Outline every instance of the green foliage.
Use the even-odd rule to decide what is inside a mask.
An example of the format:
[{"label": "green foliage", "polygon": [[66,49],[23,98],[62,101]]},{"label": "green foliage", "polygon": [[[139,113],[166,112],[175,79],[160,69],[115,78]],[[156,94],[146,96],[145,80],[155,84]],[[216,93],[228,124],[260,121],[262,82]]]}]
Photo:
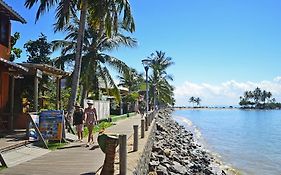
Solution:
[{"label": "green foliage", "polygon": [[66,144],[67,146],[67,143],[53,142],[48,142],[47,145],[50,150],[56,150],[65,146]]},{"label": "green foliage", "polygon": [[[93,132],[94,133],[99,132],[105,129],[106,128],[107,128],[113,125],[111,122],[102,122],[100,123],[94,127]],[[88,136],[89,132],[87,127],[84,127],[84,132],[83,133],[84,137]]]},{"label": "green foliage", "polygon": [[133,112],[131,113],[120,115],[111,115],[112,122],[117,122],[117,121],[125,119],[136,114],[137,113]]},{"label": "green foliage", "polygon": [[261,90],[258,86],[254,91],[246,91],[245,90],[243,98],[241,95],[239,104],[242,108],[246,108],[265,109],[272,109],[279,108],[281,107],[280,103],[276,103],[276,102],[275,98],[270,98],[272,97],[272,93],[265,90]]},{"label": "green foliage", "polygon": [[15,32],[13,36],[11,36],[11,48],[10,61],[14,61],[16,59],[20,58],[22,51],[20,48],[13,47],[17,44],[16,43],[20,38],[20,34],[19,32]]},{"label": "green foliage", "polygon": [[200,97],[195,97],[193,96],[189,98],[189,103],[193,103],[193,107],[194,105],[195,102],[199,108],[201,101],[202,101]]},{"label": "green foliage", "polygon": [[4,166],[0,166],[0,171],[4,169],[6,169],[6,167]]},{"label": "green foliage", "polygon": [[[83,86],[83,94],[82,98],[89,97],[90,94],[92,94],[90,98],[96,99],[96,100],[100,99],[100,89],[104,89],[104,93],[108,95],[114,96],[117,102],[119,103],[121,99],[119,90],[109,70],[114,70],[119,73],[123,73],[127,71],[129,67],[125,63],[119,59],[109,55],[104,52],[106,51],[110,51],[117,48],[121,46],[127,46],[132,47],[136,45],[136,41],[134,38],[126,37],[120,32],[115,33],[110,36],[106,35],[105,31],[101,31],[93,26],[88,25],[85,30],[85,35],[83,45],[82,59],[81,74],[81,82],[80,82]],[[77,41],[79,21],[77,18],[72,18],[72,24],[63,28],[67,34],[64,40],[57,40],[52,42],[53,46],[53,49],[57,49],[61,48],[61,56],[55,60],[55,65],[58,65],[60,67],[65,67],[65,63],[68,63],[74,60],[74,55]]]},{"label": "green foliage", "polygon": [[167,73],[167,69],[174,64],[171,57],[167,57],[165,52],[159,51],[154,52],[156,53],[152,53],[150,57],[147,58],[151,61],[148,65],[152,70],[152,74],[149,78],[149,86],[151,94],[148,96],[150,97],[149,101],[150,104],[157,105],[166,106],[173,105],[175,101],[173,92],[174,88],[169,82],[169,81],[173,81],[173,76]]},{"label": "green foliage", "polygon": [[30,63],[37,63],[48,64],[51,62],[50,57],[49,57],[52,52],[51,48],[52,44],[47,41],[47,37],[43,34],[41,32],[41,34],[37,40],[33,41],[31,40],[24,44],[24,47],[26,50],[28,58],[27,62]]}]

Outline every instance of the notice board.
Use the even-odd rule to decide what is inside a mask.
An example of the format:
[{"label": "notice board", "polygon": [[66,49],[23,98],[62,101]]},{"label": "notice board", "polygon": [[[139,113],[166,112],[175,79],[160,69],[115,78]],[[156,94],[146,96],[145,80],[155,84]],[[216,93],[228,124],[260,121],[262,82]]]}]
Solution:
[{"label": "notice board", "polygon": [[61,140],[62,138],[63,127],[64,121],[64,114],[62,110],[47,110],[49,111],[44,111],[40,113],[39,122],[39,128],[42,135],[46,140]]}]

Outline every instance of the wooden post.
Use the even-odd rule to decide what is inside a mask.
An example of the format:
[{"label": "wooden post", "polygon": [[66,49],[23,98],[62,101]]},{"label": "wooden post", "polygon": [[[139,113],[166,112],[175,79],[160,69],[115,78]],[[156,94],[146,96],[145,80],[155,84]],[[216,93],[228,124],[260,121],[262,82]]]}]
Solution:
[{"label": "wooden post", "polygon": [[60,82],[60,78],[58,76],[56,79],[56,108],[58,111],[61,107],[60,103],[61,101],[61,89],[60,84],[61,86]]},{"label": "wooden post", "polygon": [[146,116],[145,119],[145,131],[148,131],[148,116]]},{"label": "wooden post", "polygon": [[37,76],[35,76],[34,81],[34,111],[37,112],[38,112],[38,94],[39,92],[38,87],[39,81]]},{"label": "wooden post", "polygon": [[151,122],[151,113],[149,113],[148,116],[148,126],[150,126]]},{"label": "wooden post", "polygon": [[13,75],[11,77],[11,95],[10,99],[11,97],[10,112],[11,114],[9,120],[9,128],[12,132],[14,128],[14,95],[15,79]]},{"label": "wooden post", "polygon": [[134,138],[133,147],[133,151],[138,151],[138,125],[133,125],[134,133]]},{"label": "wooden post", "polygon": [[141,119],[141,138],[144,138],[145,126],[144,127],[145,123],[145,120],[143,119]]},{"label": "wooden post", "polygon": [[126,175],[127,165],[127,135],[119,135],[119,174],[122,175]]}]

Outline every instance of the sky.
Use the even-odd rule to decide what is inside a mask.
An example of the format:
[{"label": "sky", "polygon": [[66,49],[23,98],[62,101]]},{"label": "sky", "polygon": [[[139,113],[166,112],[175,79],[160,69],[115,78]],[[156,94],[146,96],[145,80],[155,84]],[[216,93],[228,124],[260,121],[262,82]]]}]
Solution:
[{"label": "sky", "polygon": [[[258,86],[273,93],[273,97],[281,102],[281,0],[275,0],[176,0],[172,1],[162,0],[131,0],[131,6],[136,25],[136,32],[130,35],[138,40],[138,46],[135,48],[120,48],[110,53],[126,62],[130,66],[136,68],[139,72],[144,72],[141,60],[145,58],[157,50],[165,52],[167,56],[171,57],[174,64],[168,70],[169,74],[173,75],[174,79],[172,83],[175,88],[176,105],[192,106],[188,102],[189,97],[194,96],[202,98],[202,105],[209,105],[213,106],[224,105],[237,105],[240,97],[245,90],[253,90]],[[21,24],[17,22],[13,22],[12,27],[12,32],[21,32],[21,38],[16,47],[23,47],[24,42],[37,39],[41,32],[47,35],[49,41],[64,38],[64,33],[54,33],[52,24],[55,22],[54,9],[43,15],[35,25],[35,19],[36,7],[29,10],[24,7],[24,0],[4,0],[27,20],[28,24]],[[22,58],[16,61],[21,62],[26,60],[26,54],[22,53]]]}]

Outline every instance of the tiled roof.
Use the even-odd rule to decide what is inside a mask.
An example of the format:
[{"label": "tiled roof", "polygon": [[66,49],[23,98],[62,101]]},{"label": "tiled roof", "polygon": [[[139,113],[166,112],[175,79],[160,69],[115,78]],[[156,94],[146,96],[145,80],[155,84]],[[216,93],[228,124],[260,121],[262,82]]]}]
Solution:
[{"label": "tiled roof", "polygon": [[26,23],[25,19],[22,17],[15,11],[6,3],[2,0],[0,0],[0,12],[1,16],[2,14],[6,16],[11,20],[13,20],[18,21],[22,23]]},{"label": "tiled roof", "polygon": [[27,72],[28,70],[28,68],[26,68],[18,64],[7,60],[0,57],[0,64],[2,64],[7,67],[10,68],[17,70],[19,70]]}]

